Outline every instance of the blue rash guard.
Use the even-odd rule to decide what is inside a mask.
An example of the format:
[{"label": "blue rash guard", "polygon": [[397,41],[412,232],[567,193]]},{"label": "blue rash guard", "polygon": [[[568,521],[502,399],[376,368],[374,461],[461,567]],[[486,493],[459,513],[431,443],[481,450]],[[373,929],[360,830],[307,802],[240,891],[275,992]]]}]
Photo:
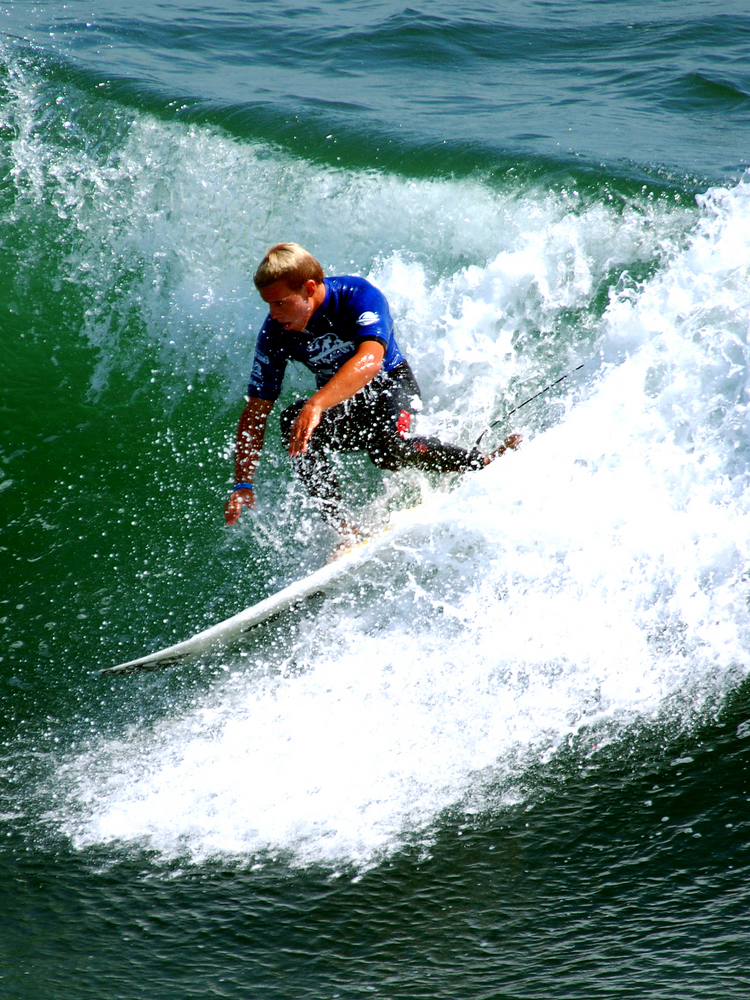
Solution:
[{"label": "blue rash guard", "polygon": [[325,277],[326,296],[322,304],[312,316],[304,332],[287,331],[269,315],[259,333],[248,389],[249,396],[274,402],[279,396],[287,363],[291,360],[300,361],[314,374],[318,390],[353,356],[363,341],[375,340],[386,348],[381,371],[390,372],[405,360],[394,338],[392,319],[385,296],[367,280],[356,276]]},{"label": "blue rash guard", "polygon": [[[393,470],[414,466],[437,472],[462,472],[482,467],[486,461],[476,448],[469,451],[433,438],[411,434],[411,420],[420,389],[394,338],[389,306],[383,294],[365,279],[351,276],[325,278],[326,294],[322,304],[311,317],[304,332],[288,331],[269,315],[259,333],[248,389],[249,397],[275,402],[280,393],[287,364],[290,360],[302,362],[314,375],[320,390],[356,352],[363,341],[375,340],[386,348],[380,373],[353,396],[323,412],[303,454],[294,457],[294,465],[309,493],[319,504],[324,517],[338,530],[348,517],[333,467],[328,460],[328,452],[366,451],[377,468]],[[288,442],[296,419],[307,400],[301,399],[287,407],[280,416],[283,439]]]}]

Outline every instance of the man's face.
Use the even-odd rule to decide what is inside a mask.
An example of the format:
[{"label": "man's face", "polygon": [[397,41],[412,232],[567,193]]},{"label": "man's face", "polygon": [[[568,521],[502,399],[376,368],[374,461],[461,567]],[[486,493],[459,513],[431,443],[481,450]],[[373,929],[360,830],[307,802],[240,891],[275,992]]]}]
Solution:
[{"label": "man's face", "polygon": [[280,323],[285,330],[304,331],[312,314],[315,310],[314,295],[316,283],[310,279],[302,289],[292,291],[284,280],[278,280],[260,291],[261,298],[268,304],[271,317]]}]

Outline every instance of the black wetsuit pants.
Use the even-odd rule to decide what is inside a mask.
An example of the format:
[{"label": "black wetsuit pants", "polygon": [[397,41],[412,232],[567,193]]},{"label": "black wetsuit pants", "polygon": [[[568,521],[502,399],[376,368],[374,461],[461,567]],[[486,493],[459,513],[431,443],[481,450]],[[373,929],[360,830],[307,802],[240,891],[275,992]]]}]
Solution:
[{"label": "black wetsuit pants", "polygon": [[[317,500],[326,519],[338,528],[345,518],[343,504],[339,486],[327,455],[331,451],[366,451],[375,465],[381,469],[396,470],[411,466],[439,472],[462,472],[483,467],[484,459],[477,449],[469,450],[443,443],[436,438],[408,435],[414,409],[413,400],[420,397],[419,387],[408,363],[404,362],[389,372],[380,374],[352,397],[324,412],[305,453],[294,460],[295,468],[310,495]],[[283,439],[288,443],[292,425],[307,400],[298,400],[282,412],[280,419]]]}]

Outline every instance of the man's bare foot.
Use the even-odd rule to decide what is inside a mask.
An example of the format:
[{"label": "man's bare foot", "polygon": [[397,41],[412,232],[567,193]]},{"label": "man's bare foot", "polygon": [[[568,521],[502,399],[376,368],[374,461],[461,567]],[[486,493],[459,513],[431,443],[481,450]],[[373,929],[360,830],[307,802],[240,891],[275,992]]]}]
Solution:
[{"label": "man's bare foot", "polygon": [[343,522],[338,529],[341,539],[339,544],[327,561],[330,563],[353,549],[362,541],[362,537],[356,527],[349,522]]},{"label": "man's bare foot", "polygon": [[486,466],[504,454],[508,450],[514,450],[518,448],[522,441],[522,435],[519,433],[514,433],[505,438],[504,442],[494,451],[484,456]]}]

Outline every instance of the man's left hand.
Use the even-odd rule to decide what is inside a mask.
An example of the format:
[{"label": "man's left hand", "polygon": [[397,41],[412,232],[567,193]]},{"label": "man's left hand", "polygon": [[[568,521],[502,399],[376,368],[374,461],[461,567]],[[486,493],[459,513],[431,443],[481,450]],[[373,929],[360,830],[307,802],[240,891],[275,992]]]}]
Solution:
[{"label": "man's left hand", "polygon": [[309,399],[302,408],[291,428],[289,446],[289,456],[299,456],[305,452],[311,436],[320,422],[323,411],[321,407]]}]

